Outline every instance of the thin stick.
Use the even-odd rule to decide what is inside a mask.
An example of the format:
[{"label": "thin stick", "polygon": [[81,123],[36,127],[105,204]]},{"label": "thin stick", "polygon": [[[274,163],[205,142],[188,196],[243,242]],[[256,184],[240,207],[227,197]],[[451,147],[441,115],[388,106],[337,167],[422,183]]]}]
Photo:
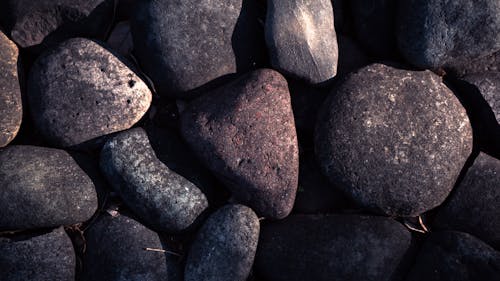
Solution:
[{"label": "thin stick", "polygon": [[421,216],[418,217],[419,223],[420,225],[425,232],[429,232],[428,228],[427,228],[423,222],[423,220]]},{"label": "thin stick", "polygon": [[166,253],[178,256],[182,256],[179,254],[174,252],[168,251],[162,249],[150,248],[145,248],[146,251],[150,251],[159,252]]},{"label": "thin stick", "polygon": [[405,222],[404,225],[410,229],[411,230],[421,233],[426,233],[425,231],[415,228],[411,226]]}]

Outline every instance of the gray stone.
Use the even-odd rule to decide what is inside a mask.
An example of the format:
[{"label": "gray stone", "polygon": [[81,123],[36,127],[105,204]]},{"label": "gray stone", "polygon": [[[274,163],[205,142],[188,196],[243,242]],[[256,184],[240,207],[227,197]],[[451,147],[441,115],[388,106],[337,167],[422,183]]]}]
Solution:
[{"label": "gray stone", "polygon": [[466,173],[464,178],[454,190],[444,206],[440,209],[434,222],[435,227],[443,229],[456,230],[469,233],[487,242],[495,247],[500,248],[500,160],[494,158],[483,153],[480,153]]},{"label": "gray stone", "polygon": [[337,72],[338,49],[335,30],[332,4],[330,0],[309,1],[305,0],[269,0],[266,20],[265,35],[267,45],[273,67],[293,77],[303,79],[313,84],[322,83],[334,77]]},{"label": "gray stone", "polygon": [[13,230],[52,227],[80,223],[90,219],[97,209],[97,195],[92,181],[66,151],[56,149],[30,146],[9,146],[0,150],[0,204],[0,230]]},{"label": "gray stone", "polygon": [[182,135],[197,155],[214,174],[230,189],[237,200],[251,207],[261,216],[280,219],[287,216],[292,209],[297,187],[298,169],[298,146],[287,83],[279,73],[271,70],[264,69],[249,73],[227,85],[204,95],[195,100],[181,113],[181,127]]},{"label": "gray stone", "polygon": [[435,281],[472,281],[476,280],[489,281],[500,281],[500,252],[498,252],[480,240],[472,236],[465,233],[455,232],[434,232],[429,235],[422,247],[418,255],[414,266],[408,276],[407,281],[418,281],[422,280]]},{"label": "gray stone", "polygon": [[324,173],[330,181],[352,197],[357,203],[374,211],[393,216],[416,216],[441,204],[449,194],[472,149],[472,130],[465,110],[459,101],[442,82],[440,77],[429,71],[409,71],[378,64],[373,64],[351,74],[332,92],[319,113],[315,136],[315,146],[316,156]]},{"label": "gray stone", "polygon": [[210,216],[198,233],[196,238],[192,245],[186,262],[185,277],[185,281],[246,281],[252,267],[258,242],[260,225],[256,214],[248,207],[241,205],[228,205],[223,207]]},{"label": "gray stone", "polygon": [[500,2],[487,0],[461,0],[452,2],[445,0],[411,0],[407,1],[399,1],[397,32],[399,49],[404,57],[411,63],[418,67],[434,69],[451,67],[455,64],[463,64],[488,55],[500,50]]},{"label": "gray stone", "polygon": [[104,146],[101,152],[100,165],[101,169],[112,186],[119,194],[127,206],[147,225],[159,231],[176,232],[184,230],[193,224],[194,220],[209,206],[206,197],[193,183],[171,170],[157,158],[151,146],[146,133],[142,128],[136,128],[121,133],[109,140]]},{"label": "gray stone", "polygon": [[0,121],[0,147],[4,147],[14,139],[20,128],[23,113],[19,78],[18,75],[18,57],[19,53],[16,45],[6,37],[4,33],[0,31]]},{"label": "gray stone", "polygon": [[75,271],[76,259],[71,240],[61,227],[45,234],[26,235],[18,234],[9,238],[0,237],[0,281],[43,281],[50,280],[71,281],[75,281]]},{"label": "gray stone", "polygon": [[493,112],[495,116],[496,121],[500,124],[500,72],[487,72],[483,73],[471,74],[461,78],[465,81],[477,87],[485,101],[487,102]]},{"label": "gray stone", "polygon": [[302,215],[293,215],[281,221],[271,222],[262,225],[255,263],[257,272],[267,280],[279,281],[283,280],[291,281],[316,280],[314,281],[333,280],[391,280],[411,243],[411,234],[399,223],[389,218],[349,215],[330,215],[326,216]]},{"label": "gray stone", "polygon": [[445,68],[447,74],[452,75],[456,77],[462,77],[471,74],[486,72],[500,72],[500,50],[488,55],[471,61],[456,63],[449,67]]},{"label": "gray stone", "polygon": [[77,38],[66,41],[53,50],[42,55],[35,63],[30,74],[29,81],[28,98],[31,112],[36,125],[51,144],[65,147],[77,145],[94,139],[101,136],[130,128],[141,119],[150,106],[152,95],[146,84],[130,69],[117,57],[94,41],[81,38]]},{"label": "gray stone", "polygon": [[[114,216],[104,213],[96,221],[90,225],[85,233],[86,249],[83,259],[82,281],[132,281],[143,280],[154,281],[159,280],[180,281],[181,269],[178,262],[178,257],[172,254],[170,249],[165,246],[158,234],[131,218],[123,214],[118,214]],[[162,250],[169,251],[164,253]],[[147,250],[149,248],[155,250]]]}]

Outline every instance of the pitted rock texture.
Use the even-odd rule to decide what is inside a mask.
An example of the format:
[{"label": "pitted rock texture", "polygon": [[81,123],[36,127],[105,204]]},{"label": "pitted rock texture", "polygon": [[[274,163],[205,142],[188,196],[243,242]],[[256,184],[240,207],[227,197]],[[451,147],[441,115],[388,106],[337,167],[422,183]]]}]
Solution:
[{"label": "pitted rock texture", "polygon": [[337,71],[338,48],[335,30],[332,4],[330,0],[309,1],[305,0],[269,0],[266,20],[265,35],[267,45],[273,67],[293,77],[302,79],[314,84],[322,83],[334,77]]},{"label": "pitted rock texture", "polygon": [[51,144],[66,147],[77,145],[104,135],[128,129],[138,122],[148,109],[152,98],[151,92],[143,81],[117,57],[97,43],[88,39],[76,38],[66,41],[53,50],[42,55],[35,63],[30,72],[28,94],[29,106],[36,125]]},{"label": "pitted rock texture", "polygon": [[[128,216],[119,212],[115,217],[106,213],[98,217],[85,233],[86,249],[83,259],[82,281],[128,281],[145,280],[158,281],[156,280],[180,281],[181,270],[176,257],[172,254],[160,252],[161,250],[171,251],[171,249],[165,247],[159,235]],[[147,250],[145,248],[156,249],[160,251]]]},{"label": "pitted rock texture", "polygon": [[80,223],[90,219],[97,209],[97,195],[92,181],[77,164],[69,154],[62,150],[30,146],[9,146],[0,150],[0,204],[0,230],[17,230],[50,227]]},{"label": "pitted rock texture", "polygon": [[238,72],[244,72],[253,68],[253,64],[259,61],[261,56],[258,52],[263,42],[263,33],[259,28],[253,1],[235,0],[187,0],[183,1],[167,0],[158,0],[154,1],[139,1],[131,26],[135,50],[142,67],[153,81],[158,91],[162,95],[181,98],[190,96],[185,92],[193,90],[215,79]]},{"label": "pitted rock texture", "polygon": [[251,207],[260,216],[279,219],[287,216],[292,209],[297,187],[298,173],[298,146],[289,93],[286,81],[278,72],[262,69],[250,73],[193,101],[181,114],[181,130],[184,138],[198,156],[225,185],[230,189],[237,200]]},{"label": "pitted rock texture", "polygon": [[22,105],[20,85],[18,74],[18,57],[19,53],[16,45],[11,41],[7,37],[4,33],[0,31],[0,121],[0,147],[4,147],[14,139],[18,132],[21,124],[23,112]]},{"label": "pitted rock texture", "polygon": [[461,78],[465,81],[477,87],[484,99],[488,104],[493,112],[495,116],[497,123],[500,124],[500,72],[486,72],[482,73],[471,74]]},{"label": "pitted rock texture", "polygon": [[445,0],[410,0],[408,1],[398,1],[399,6],[397,24],[398,45],[401,53],[413,65],[423,68],[434,69],[452,67],[456,64],[462,64],[488,55],[500,50],[500,2],[487,0],[461,0],[452,2]]},{"label": "pitted rock texture", "polygon": [[157,158],[151,146],[146,133],[142,128],[136,128],[121,133],[109,140],[102,149],[100,159],[100,167],[112,186],[119,194],[127,206],[145,223],[156,230],[170,232],[179,232],[191,226],[195,220],[208,206],[207,198],[193,183],[171,170]]},{"label": "pitted rock texture", "polygon": [[28,235],[18,234],[9,238],[0,237],[0,266],[1,272],[0,277],[0,281],[23,281],[27,280],[34,281],[59,280],[64,281],[71,281],[75,280],[75,272],[76,260],[72,242],[62,227],[45,234],[33,235]]},{"label": "pitted rock texture", "polygon": [[280,221],[272,222],[262,225],[255,265],[258,273],[268,280],[278,281],[329,280],[333,277],[337,280],[390,280],[409,246],[411,241],[411,235],[400,223],[388,218],[351,215],[294,215]]},{"label": "pitted rock texture", "polygon": [[479,238],[495,247],[500,248],[500,160],[494,158],[481,152],[475,160],[473,165],[468,169],[464,178],[460,183],[453,191],[446,203],[439,211],[435,220],[434,224],[437,228],[467,232]]},{"label": "pitted rock texture", "polygon": [[472,130],[465,110],[459,101],[442,82],[440,77],[428,71],[407,71],[379,64],[373,64],[349,75],[330,95],[319,113],[315,136],[315,154],[325,175],[337,186],[361,205],[377,212],[393,216],[414,216],[440,205],[449,194],[472,149]]},{"label": "pitted rock texture", "polygon": [[192,245],[186,262],[185,277],[185,281],[246,281],[252,267],[258,242],[260,225],[256,214],[248,207],[241,205],[228,205],[223,207],[210,216],[198,233],[196,238]]}]

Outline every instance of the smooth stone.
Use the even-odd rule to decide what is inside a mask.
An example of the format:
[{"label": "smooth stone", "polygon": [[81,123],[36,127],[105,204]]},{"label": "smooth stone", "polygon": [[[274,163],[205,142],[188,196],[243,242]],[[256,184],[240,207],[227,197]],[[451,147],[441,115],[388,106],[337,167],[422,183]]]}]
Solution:
[{"label": "smooth stone", "polygon": [[466,233],[454,232],[433,232],[426,240],[421,249],[418,255],[414,266],[409,273],[407,281],[418,281],[422,280],[435,281],[472,281],[476,280],[489,281],[500,281],[500,252],[496,251],[492,248],[480,240]]},{"label": "smooth stone", "polygon": [[114,216],[104,213],[85,231],[86,250],[83,257],[83,271],[81,277],[81,281],[134,281],[143,280],[154,281],[159,280],[180,281],[181,268],[178,261],[178,257],[172,254],[170,249],[165,246],[159,235],[127,215],[120,213]]},{"label": "smooth stone", "polygon": [[44,281],[48,280],[75,281],[75,275],[76,260],[72,242],[62,227],[44,234],[38,234],[28,235],[18,234],[8,238],[4,237],[0,237],[0,281]]},{"label": "smooth stone", "polygon": [[391,280],[411,243],[411,235],[404,226],[389,218],[352,215],[294,215],[280,221],[272,222],[262,225],[255,263],[257,272],[267,280],[279,281],[283,280],[291,281],[316,280],[314,281],[333,280]]},{"label": "smooth stone", "polygon": [[210,216],[199,231],[192,245],[187,258],[185,272],[185,281],[246,281],[252,267],[258,242],[260,225],[259,220],[255,213],[248,207],[241,205],[226,205]]},{"label": "smooth stone", "polygon": [[135,128],[119,134],[108,141],[102,149],[100,157],[100,168],[116,192],[120,195],[124,202],[142,222],[158,231],[179,232],[189,228],[208,206],[206,197],[195,184],[171,170],[157,158],[146,133],[142,128]]},{"label": "smooth stone", "polygon": [[485,101],[487,102],[493,113],[498,124],[500,124],[500,72],[486,72],[482,73],[471,74],[464,77],[461,79],[477,87]]},{"label": "smooth stone", "polygon": [[147,86],[138,75],[116,56],[94,41],[81,38],[76,38],[66,41],[53,50],[44,54],[36,61],[31,70],[28,85],[28,97],[31,113],[37,127],[50,143],[57,146],[68,147],[78,145],[95,139],[102,136],[130,128],[139,121],[149,108],[152,98],[152,94]]},{"label": "smooth stone", "polygon": [[429,71],[412,71],[395,68],[380,64],[372,64],[350,75],[332,92],[319,113],[315,136],[315,147],[316,155],[323,172],[333,184],[349,195],[360,205],[378,213],[394,216],[416,216],[441,204],[452,189],[464,165],[472,150],[472,131],[466,111],[452,92],[442,82],[440,77]]},{"label": "smooth stone", "polygon": [[500,2],[487,0],[460,0],[451,2],[444,0],[409,0],[398,3],[397,34],[399,49],[402,54],[409,62],[418,67],[430,69],[449,68],[456,64],[465,64],[474,60],[491,54],[500,50]]},{"label": "smooth stone", "polygon": [[184,138],[199,158],[232,192],[235,199],[251,207],[260,216],[277,219],[286,217],[292,209],[297,187],[298,173],[298,146],[289,93],[286,81],[279,73],[272,70],[262,69],[247,74],[229,84],[206,94],[191,102],[181,115],[181,131]]},{"label": "smooth stone", "polygon": [[17,46],[11,41],[7,37],[4,33],[0,31],[0,113],[0,147],[3,147],[10,143],[16,136],[21,126],[23,112],[20,85],[18,74],[18,58],[19,52]]},{"label": "smooth stone", "polygon": [[313,84],[323,83],[335,76],[337,72],[338,49],[334,21],[332,4],[330,0],[309,1],[305,0],[269,0],[266,20],[265,33],[266,42],[270,57],[272,66],[281,72],[296,78],[302,79]]},{"label": "smooth stone", "polygon": [[13,145],[0,150],[0,204],[0,230],[17,230],[60,226],[80,223],[90,219],[97,209],[97,197],[95,188],[91,180],[66,151],[57,149],[29,146],[17,146]]}]

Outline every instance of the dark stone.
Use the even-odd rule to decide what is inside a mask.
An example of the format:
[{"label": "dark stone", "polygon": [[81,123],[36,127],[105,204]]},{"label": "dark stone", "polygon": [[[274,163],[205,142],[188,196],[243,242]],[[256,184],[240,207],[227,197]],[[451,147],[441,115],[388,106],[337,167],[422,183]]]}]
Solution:
[{"label": "dark stone", "polygon": [[313,84],[317,84],[328,81],[335,76],[337,72],[338,49],[334,23],[333,10],[331,0],[308,1],[304,0],[269,0],[266,21],[265,33],[266,41],[273,67],[293,77],[301,79]]},{"label": "dark stone", "polygon": [[464,178],[454,190],[450,197],[438,213],[434,223],[437,228],[452,230],[456,230],[472,234],[495,247],[500,248],[500,206],[500,160],[494,158],[481,152],[475,160],[473,165],[469,168]]},{"label": "dark stone", "polygon": [[421,249],[417,257],[416,262],[409,274],[407,281],[414,281],[426,280],[431,281],[472,281],[476,280],[489,281],[496,281],[500,280],[500,253],[496,251],[480,240],[466,233],[454,232],[434,232],[429,235]]},{"label": "dark stone", "polygon": [[487,0],[462,0],[450,2],[446,0],[409,0],[407,1],[398,1],[399,8],[398,13],[397,33],[399,49],[403,56],[413,65],[423,68],[437,69],[441,67],[451,67],[456,64],[463,64],[488,55],[500,50],[500,2]]},{"label": "dark stone", "polygon": [[153,81],[160,95],[182,98],[192,97],[194,93],[185,93],[202,86],[209,82],[237,72],[245,72],[253,68],[255,64],[259,64],[261,59],[260,49],[263,44],[263,32],[257,22],[255,2],[246,0],[187,0],[183,1],[165,0],[156,1],[140,1],[131,24],[135,50],[140,63],[144,70]]},{"label": "dark stone", "polygon": [[449,194],[472,149],[472,132],[467,114],[459,101],[442,82],[440,77],[429,71],[409,71],[378,64],[373,64],[349,75],[330,95],[320,112],[315,134],[315,149],[317,158],[323,171],[330,181],[352,197],[359,204],[379,213],[395,216],[416,216],[441,204]]},{"label": "dark stone", "polygon": [[336,280],[391,280],[411,243],[411,234],[399,223],[389,218],[348,215],[331,215],[325,216],[303,215],[294,215],[281,221],[271,222],[262,225],[255,263],[257,272],[266,279],[276,281],[313,280],[318,281],[335,279]]},{"label": "dark stone", "polygon": [[500,72],[487,72],[485,73],[480,73],[468,75],[462,78],[465,81],[477,87],[485,101],[487,102],[494,114],[496,120],[499,125],[500,123]]},{"label": "dark stone", "polygon": [[94,139],[101,136],[127,129],[140,120],[149,107],[152,97],[151,92],[143,81],[117,57],[94,41],[79,38],[66,41],[53,50],[44,54],[35,62],[30,74],[29,81],[28,98],[31,112],[36,125],[51,144],[65,147],[77,145]]},{"label": "dark stone", "polygon": [[71,240],[62,228],[58,228],[46,234],[30,235],[19,234],[9,238],[0,237],[0,281],[43,281],[50,280],[71,281],[75,281],[75,255]]},{"label": "dark stone", "polygon": [[23,113],[21,95],[20,84],[18,74],[18,57],[19,53],[16,45],[5,36],[0,30],[0,113],[0,147],[4,147],[14,139],[20,129]]},{"label": "dark stone", "polygon": [[131,54],[133,49],[133,43],[132,36],[130,30],[130,23],[127,21],[124,21],[117,23],[107,40],[107,44],[113,49],[122,55],[127,56]]},{"label": "dark stone", "polygon": [[119,194],[127,206],[147,225],[159,231],[176,232],[184,230],[193,224],[194,220],[209,206],[206,197],[193,183],[171,170],[157,158],[151,146],[146,133],[142,128],[136,128],[121,133],[109,140],[102,149],[100,163],[101,169],[112,186]]},{"label": "dark stone", "polygon": [[197,155],[216,176],[230,189],[237,200],[252,207],[261,216],[280,219],[287,216],[292,209],[297,187],[298,169],[298,145],[288,89],[286,81],[278,72],[264,69],[252,72],[218,89],[206,94],[195,100],[182,112],[181,119],[182,135]]},{"label": "dark stone", "polygon": [[91,218],[97,208],[97,195],[91,180],[82,170],[68,153],[62,150],[30,146],[9,146],[0,150],[0,204],[0,230],[12,230],[51,227],[81,223]]},{"label": "dark stone", "polygon": [[85,233],[86,249],[83,259],[82,281],[110,281],[165,280],[172,281],[181,280],[181,269],[178,262],[178,257],[172,254],[170,249],[165,246],[158,234],[131,218],[123,214],[112,216],[108,214],[103,214],[91,225]]},{"label": "dark stone", "polygon": [[349,37],[341,35],[337,35],[339,52],[338,62],[337,75],[343,75],[347,74],[364,66],[369,65],[370,61],[364,50],[358,45],[358,43]]},{"label": "dark stone", "polygon": [[456,77],[462,77],[471,74],[486,72],[500,72],[500,50],[494,53],[471,61],[456,63],[453,66],[445,68],[447,73]]},{"label": "dark stone", "polygon": [[209,217],[198,233],[196,238],[192,245],[186,262],[185,277],[185,281],[198,281],[202,280],[211,281],[245,281],[249,275],[254,259],[258,241],[260,224],[256,214],[248,207],[241,205],[228,205],[223,207]]}]

